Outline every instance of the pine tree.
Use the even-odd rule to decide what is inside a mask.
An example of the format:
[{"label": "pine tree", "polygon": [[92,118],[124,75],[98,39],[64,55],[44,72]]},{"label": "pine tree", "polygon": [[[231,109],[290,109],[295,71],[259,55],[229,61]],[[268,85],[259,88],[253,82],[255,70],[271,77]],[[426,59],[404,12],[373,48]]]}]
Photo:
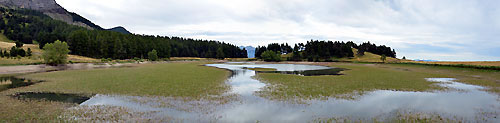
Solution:
[{"label": "pine tree", "polygon": [[223,49],[221,48],[223,47],[219,47],[217,50],[216,54],[216,58],[219,59],[224,59],[225,58]]}]

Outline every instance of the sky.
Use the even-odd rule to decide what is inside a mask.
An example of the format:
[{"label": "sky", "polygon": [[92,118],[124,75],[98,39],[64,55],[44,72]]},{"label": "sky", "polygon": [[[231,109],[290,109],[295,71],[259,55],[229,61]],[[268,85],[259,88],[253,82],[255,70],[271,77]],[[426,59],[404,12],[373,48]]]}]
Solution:
[{"label": "sky", "polygon": [[104,28],[122,26],[133,33],[140,34],[170,36],[178,36],[199,39],[216,40],[234,44],[240,46],[251,46],[266,45],[270,43],[304,43],[310,40],[353,41],[359,43],[370,41],[379,45],[386,45],[395,49],[399,58],[436,60],[447,61],[500,61],[500,0],[55,0],[62,6],[68,10],[79,14]]}]

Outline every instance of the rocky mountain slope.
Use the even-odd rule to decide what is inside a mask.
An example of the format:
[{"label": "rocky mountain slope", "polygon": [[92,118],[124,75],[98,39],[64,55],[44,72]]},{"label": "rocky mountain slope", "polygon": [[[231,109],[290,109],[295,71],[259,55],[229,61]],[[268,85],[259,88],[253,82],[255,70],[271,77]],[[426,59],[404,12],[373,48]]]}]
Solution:
[{"label": "rocky mountain slope", "polygon": [[0,0],[0,6],[3,7],[14,9],[20,8],[36,10],[42,12],[47,15],[54,19],[63,21],[67,23],[84,27],[91,29],[103,29],[77,14],[69,12],[61,6],[57,4],[55,0]]}]

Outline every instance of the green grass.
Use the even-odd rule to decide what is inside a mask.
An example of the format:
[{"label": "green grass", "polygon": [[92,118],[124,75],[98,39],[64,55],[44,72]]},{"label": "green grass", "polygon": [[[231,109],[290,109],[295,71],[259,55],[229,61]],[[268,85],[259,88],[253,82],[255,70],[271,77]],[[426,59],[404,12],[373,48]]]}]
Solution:
[{"label": "green grass", "polygon": [[75,106],[75,104],[43,101],[26,101],[18,100],[9,96],[18,92],[46,92],[69,93],[85,95],[96,94],[113,94],[143,96],[164,96],[190,100],[208,99],[209,100],[214,99],[211,95],[220,95],[215,97],[218,101],[223,100],[221,95],[227,91],[230,87],[224,83],[230,73],[229,71],[206,66],[202,66],[202,62],[179,62],[175,63],[145,64],[136,67],[86,70],[73,70],[23,75],[23,77],[38,80],[45,80],[47,81],[30,86],[0,91],[0,122],[34,122],[44,122],[63,121],[68,119],[61,119],[59,116],[66,113],[67,108]]},{"label": "green grass", "polygon": [[0,41],[8,42],[12,43],[15,42],[9,39],[2,33],[0,33]]},{"label": "green grass", "polygon": [[441,89],[440,87],[436,86],[431,82],[426,81],[425,78],[438,77],[448,77],[446,76],[435,75],[422,72],[413,72],[400,70],[380,68],[374,65],[356,64],[350,64],[336,63],[331,66],[337,67],[351,69],[341,72],[346,75],[334,76],[301,76],[272,73],[259,73],[256,78],[257,78],[271,85],[272,86],[267,86],[259,93],[263,96],[272,99],[289,99],[300,98],[304,99],[315,98],[332,97],[351,98],[353,93],[362,93],[367,91],[380,90],[420,91],[425,91],[437,89]]},{"label": "green grass", "polygon": [[454,78],[459,79],[459,82],[487,87],[487,91],[489,91],[500,95],[500,71],[496,70],[481,69],[471,68],[464,68],[452,66],[442,65],[434,66],[430,65],[408,64],[387,64],[386,67],[393,68],[403,68],[408,69],[414,71],[429,73],[444,76],[448,76]]},{"label": "green grass", "polygon": [[500,72],[488,70],[481,70],[466,68],[461,68],[441,66],[428,66],[401,64],[368,64],[346,63],[329,63],[330,66],[351,69],[341,72],[346,75],[334,76],[301,76],[272,73],[260,73],[255,77],[269,84],[259,94],[264,97],[271,99],[283,100],[294,99],[323,99],[327,97],[352,98],[364,92],[376,90],[388,90],[411,91],[424,91],[439,90],[444,88],[435,85],[431,82],[426,81],[425,78],[457,78],[460,82],[488,87],[487,91],[496,93],[500,93],[500,76]]},{"label": "green grass", "polygon": [[154,64],[147,64],[142,66],[129,68],[98,69],[92,70],[83,70],[65,71],[34,74],[25,77],[38,80],[46,80],[47,82],[41,83],[31,88],[25,90],[29,91],[75,93],[108,94],[141,95],[164,96],[175,97],[202,98],[208,95],[220,95],[229,88],[224,82],[230,71],[203,66],[197,61],[192,63],[176,63]]},{"label": "green grass", "polygon": [[467,68],[479,69],[490,70],[496,70],[500,71],[500,66],[491,66],[477,65],[461,64],[438,64],[422,63],[418,63],[406,62],[404,63],[393,63],[396,64],[406,64],[419,65],[436,66],[452,67]]}]

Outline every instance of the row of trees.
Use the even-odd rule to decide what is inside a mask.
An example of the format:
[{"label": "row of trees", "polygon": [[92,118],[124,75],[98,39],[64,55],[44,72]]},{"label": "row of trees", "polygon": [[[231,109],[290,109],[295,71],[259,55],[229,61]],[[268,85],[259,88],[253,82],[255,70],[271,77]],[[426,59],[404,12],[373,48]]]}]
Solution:
[{"label": "row of trees", "polygon": [[357,54],[360,55],[364,55],[364,52],[368,52],[373,53],[379,55],[384,55],[388,57],[396,58],[396,54],[395,50],[390,47],[383,45],[378,46],[369,42],[365,42],[367,43],[363,43],[360,45],[359,46],[353,45],[353,48],[359,49],[358,50]]},{"label": "row of trees", "polygon": [[[261,56],[264,52],[269,50],[270,51],[274,51],[272,52],[286,54],[293,52],[294,49],[286,43],[281,44],[277,43],[270,43],[272,44],[268,44],[268,46],[260,46],[256,47],[255,52],[255,57],[257,58],[261,58]],[[303,45],[302,42],[300,45],[304,46]]]},{"label": "row of trees", "polygon": [[158,57],[164,58],[175,57],[192,57],[215,58],[247,58],[247,51],[234,45],[217,41],[199,40],[177,37],[156,36],[146,35],[123,34],[116,32],[96,29],[91,30],[81,27],[68,24],[58,20],[54,20],[42,13],[30,10],[21,9],[17,10],[6,9],[0,8],[1,15],[5,23],[0,22],[0,29],[9,39],[29,44],[35,41],[39,43],[40,48],[43,48],[45,44],[52,43],[57,40],[62,40],[66,41],[72,54],[97,58],[130,59],[136,57],[142,58],[147,57],[150,51],[156,50]]},{"label": "row of trees", "polygon": [[[369,52],[383,56],[391,57],[395,58],[396,54],[395,50],[383,45],[378,46],[369,42],[358,45],[351,41],[346,42],[334,41],[325,41],[311,40],[305,44],[301,43],[295,44],[292,49],[288,44],[284,44],[272,43],[267,46],[259,46],[256,48],[255,55],[257,58],[264,59],[275,59],[268,54],[272,52],[268,52],[264,55],[265,51],[271,51],[279,55],[292,53],[290,58],[289,56],[287,60],[298,61],[305,59],[309,61],[318,61],[321,59],[327,60],[333,57],[339,58],[348,57],[354,57],[354,53],[352,49],[353,48],[359,49],[358,50],[357,54],[361,56],[366,52]],[[276,59],[271,61],[277,61]]]}]

